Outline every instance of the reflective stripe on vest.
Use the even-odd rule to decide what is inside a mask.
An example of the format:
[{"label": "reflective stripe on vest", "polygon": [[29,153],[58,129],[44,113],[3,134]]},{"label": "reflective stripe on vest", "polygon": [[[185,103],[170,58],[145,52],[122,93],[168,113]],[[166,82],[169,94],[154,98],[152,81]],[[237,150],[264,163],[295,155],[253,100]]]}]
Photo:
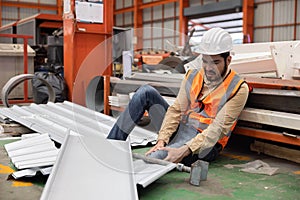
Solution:
[{"label": "reflective stripe on vest", "polygon": [[[214,89],[210,94],[200,101],[198,97],[202,90],[204,81],[203,79],[204,73],[203,67],[200,71],[196,70],[191,71],[186,78],[187,78],[186,87],[185,87],[188,100],[189,100],[189,109],[185,112],[186,118],[186,122],[196,128],[201,132],[207,128],[212,122],[218,113],[229,99],[230,99],[236,94],[244,80],[242,79],[232,70],[226,76],[221,84]],[[227,137],[224,137],[218,141],[222,145],[223,149],[227,143],[229,137],[236,124],[236,121],[231,128],[231,130],[227,133]]]}]

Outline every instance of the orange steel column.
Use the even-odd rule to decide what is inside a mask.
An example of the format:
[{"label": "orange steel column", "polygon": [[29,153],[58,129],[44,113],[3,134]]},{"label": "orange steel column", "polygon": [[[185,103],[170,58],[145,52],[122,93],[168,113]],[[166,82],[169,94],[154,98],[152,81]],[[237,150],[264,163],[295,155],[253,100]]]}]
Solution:
[{"label": "orange steel column", "polygon": [[187,17],[184,16],[184,8],[188,7],[189,5],[189,1],[183,0],[179,0],[179,24],[180,40],[180,45],[184,45],[186,41],[185,35],[186,36],[188,32],[188,21]]},{"label": "orange steel column", "polygon": [[2,0],[0,2],[0,28],[2,25]]},{"label": "orange steel column", "polygon": [[74,16],[74,0],[71,0],[70,13],[64,13],[64,70],[65,78],[69,91],[69,100],[80,105],[86,106],[86,90],[92,79],[98,76],[107,75],[111,75],[112,50],[111,41],[113,21],[113,1],[107,0],[103,0],[103,23],[85,23],[77,22]]},{"label": "orange steel column", "polygon": [[142,49],[143,47],[143,15],[142,8],[139,7],[143,4],[143,1],[141,0],[134,0],[134,35],[136,39],[135,44],[134,50]]},{"label": "orange steel column", "polygon": [[74,47],[75,49],[74,40],[75,30],[74,25],[75,27],[74,16],[74,1],[70,1],[70,5],[67,5],[68,8],[64,8],[65,10],[63,15],[64,45],[64,76],[69,92],[69,99],[72,100],[73,82],[75,77],[74,70],[73,65],[74,67]]},{"label": "orange steel column", "polygon": [[244,43],[248,43],[253,42],[253,38],[254,32],[253,34],[254,18],[254,0],[243,0],[243,27]]},{"label": "orange steel column", "polygon": [[63,4],[63,0],[56,0],[57,4],[57,15],[62,16],[62,11],[63,7],[62,2]]}]

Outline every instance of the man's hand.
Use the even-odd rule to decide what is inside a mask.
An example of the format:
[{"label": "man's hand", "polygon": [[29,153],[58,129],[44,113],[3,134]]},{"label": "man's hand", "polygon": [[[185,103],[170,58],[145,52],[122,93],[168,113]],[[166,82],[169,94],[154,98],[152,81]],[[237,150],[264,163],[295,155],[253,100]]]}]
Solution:
[{"label": "man's hand", "polygon": [[183,145],[182,147],[178,148],[163,147],[158,150],[164,150],[168,152],[168,155],[164,160],[175,163],[177,163],[181,162],[184,157],[188,156],[191,152],[191,151],[187,145]]},{"label": "man's hand", "polygon": [[155,146],[154,146],[148,151],[147,151],[145,155],[148,156],[146,155],[152,154],[150,153],[157,151],[155,150],[159,150],[159,149],[164,147],[165,143],[163,140],[158,140]]}]

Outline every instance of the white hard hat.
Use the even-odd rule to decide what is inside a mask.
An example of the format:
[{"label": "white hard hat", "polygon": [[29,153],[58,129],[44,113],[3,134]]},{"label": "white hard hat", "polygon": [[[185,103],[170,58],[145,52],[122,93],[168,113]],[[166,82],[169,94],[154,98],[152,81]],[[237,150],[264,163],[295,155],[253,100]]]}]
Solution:
[{"label": "white hard hat", "polygon": [[200,44],[195,50],[195,52],[200,53],[206,55],[217,55],[223,53],[228,52],[232,50],[232,38],[228,32],[221,28],[213,28],[205,32],[203,36]]}]

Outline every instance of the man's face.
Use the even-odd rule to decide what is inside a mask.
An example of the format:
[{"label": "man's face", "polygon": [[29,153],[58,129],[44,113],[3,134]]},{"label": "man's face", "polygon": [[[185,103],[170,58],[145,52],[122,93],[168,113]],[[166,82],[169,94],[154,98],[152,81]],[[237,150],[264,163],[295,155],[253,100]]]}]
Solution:
[{"label": "man's face", "polygon": [[[205,73],[206,76],[209,81],[216,81],[222,78],[222,77],[226,72],[227,66],[230,64],[231,60],[231,56],[229,56],[225,59],[219,55],[203,55],[202,58],[203,66]],[[225,61],[226,59],[226,63]]]}]

